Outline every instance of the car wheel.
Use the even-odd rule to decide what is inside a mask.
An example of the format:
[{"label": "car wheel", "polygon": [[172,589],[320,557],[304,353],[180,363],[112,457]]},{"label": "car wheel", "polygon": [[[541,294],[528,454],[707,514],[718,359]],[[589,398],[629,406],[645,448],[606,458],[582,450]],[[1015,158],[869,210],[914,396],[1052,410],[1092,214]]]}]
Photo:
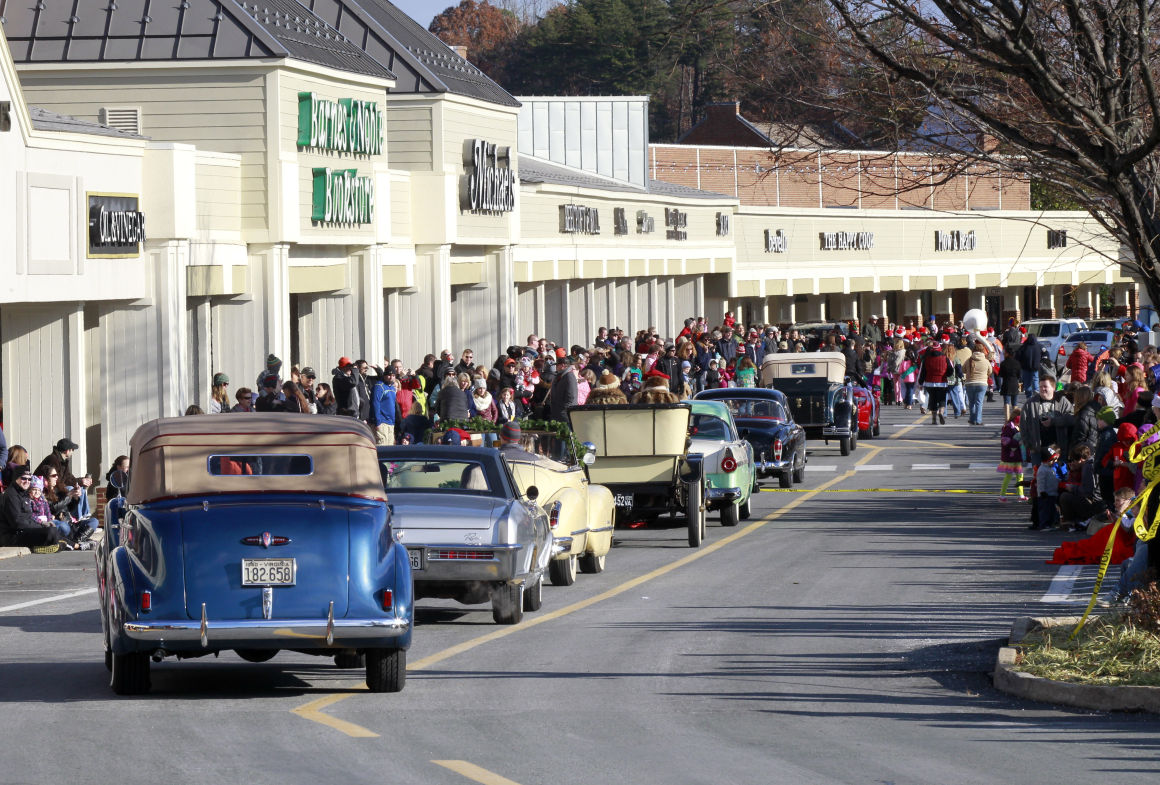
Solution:
[{"label": "car wheel", "polygon": [[751,503],[752,497],[740,505],[738,511],[740,519],[747,520],[751,517]]},{"label": "car wheel", "polygon": [[341,651],[334,655],[335,667],[342,669],[353,669],[365,667],[366,663],[366,658],[364,654],[360,653],[355,649]]},{"label": "car wheel", "polygon": [[857,423],[854,423],[851,427],[850,448],[851,452],[856,451],[858,443],[858,436]]},{"label": "car wheel", "polygon": [[575,581],[577,574],[577,559],[574,555],[564,559],[554,559],[549,562],[549,576],[552,584],[556,586],[571,586]]},{"label": "car wheel", "polygon": [[880,435],[880,422],[876,421],[873,426],[872,430],[872,434],[875,438]]},{"label": "car wheel", "polygon": [[542,573],[531,586],[525,585],[523,593],[523,611],[530,612],[538,611],[542,606],[542,597],[543,577]]},{"label": "car wheel", "polygon": [[734,527],[738,525],[739,519],[739,505],[733,503],[729,503],[724,506],[721,511],[721,525],[727,527]]},{"label": "car wheel", "polygon": [[150,661],[148,653],[140,653],[118,654],[114,652],[111,656],[110,679],[110,685],[115,694],[122,695],[135,695],[148,693],[151,687],[150,678]]},{"label": "car wheel", "polygon": [[521,595],[522,591],[522,586],[504,583],[494,587],[491,591],[491,596],[493,619],[497,624],[517,624],[522,620],[523,608]]},{"label": "car wheel", "polygon": [[105,666],[107,671],[112,672],[112,653],[110,649],[106,649],[104,653]]},{"label": "car wheel", "polygon": [[277,648],[235,648],[234,652],[247,662],[267,662],[274,659],[274,655],[278,653]]},{"label": "car wheel", "polygon": [[779,487],[784,488],[790,488],[792,485],[792,470],[787,470],[779,475]]},{"label": "car wheel", "polygon": [[852,437],[842,437],[839,444],[840,449],[840,453],[843,457],[849,455],[852,449]]},{"label": "car wheel", "polygon": [[688,543],[690,547],[699,547],[704,538],[706,513],[702,499],[702,487],[700,481],[688,485],[686,504],[686,513],[688,532]]},{"label": "car wheel", "polygon": [[586,553],[579,558],[578,564],[580,571],[586,574],[597,574],[602,572],[605,568],[607,554],[598,556]]},{"label": "car wheel", "polygon": [[366,652],[366,684],[370,692],[380,693],[387,692],[399,692],[404,688],[406,677],[406,651],[401,649],[371,649]]},{"label": "car wheel", "polygon": [[793,470],[792,481],[798,484],[804,482],[805,461],[803,456],[802,460],[799,466]]}]

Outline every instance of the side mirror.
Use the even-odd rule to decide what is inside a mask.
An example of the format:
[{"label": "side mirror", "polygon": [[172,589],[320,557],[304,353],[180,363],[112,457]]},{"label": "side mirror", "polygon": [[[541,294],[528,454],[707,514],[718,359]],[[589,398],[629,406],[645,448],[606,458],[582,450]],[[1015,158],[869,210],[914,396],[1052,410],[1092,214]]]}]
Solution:
[{"label": "side mirror", "polygon": [[129,477],[127,473],[121,470],[116,470],[110,474],[110,484],[114,487],[123,492],[127,488]]},{"label": "side mirror", "polygon": [[538,487],[533,485],[528,487],[525,493],[526,498],[533,502],[537,500],[539,495]]}]

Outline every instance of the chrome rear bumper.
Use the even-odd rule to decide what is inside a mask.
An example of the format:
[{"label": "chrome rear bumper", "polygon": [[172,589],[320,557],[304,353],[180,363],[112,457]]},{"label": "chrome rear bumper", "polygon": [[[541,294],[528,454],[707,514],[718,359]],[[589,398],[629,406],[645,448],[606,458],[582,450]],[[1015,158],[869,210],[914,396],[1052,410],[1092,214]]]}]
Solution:
[{"label": "chrome rear bumper", "polygon": [[334,644],[372,639],[392,638],[404,635],[410,628],[410,620],[398,618],[379,619],[335,620],[315,619],[264,620],[178,621],[161,620],[124,622],[122,628],[126,636],[136,641],[155,643],[159,648],[173,642],[199,642],[204,640],[203,646],[211,646],[220,642],[284,643],[286,648],[298,648],[309,647],[306,641],[327,646],[328,637]]},{"label": "chrome rear bumper", "polygon": [[[488,582],[509,581],[518,578],[517,561],[523,549],[522,545],[427,545],[423,546],[407,545],[409,550],[423,550],[423,569],[411,571],[416,583],[432,581],[477,581]],[[446,558],[441,554],[488,551],[491,558]]]}]

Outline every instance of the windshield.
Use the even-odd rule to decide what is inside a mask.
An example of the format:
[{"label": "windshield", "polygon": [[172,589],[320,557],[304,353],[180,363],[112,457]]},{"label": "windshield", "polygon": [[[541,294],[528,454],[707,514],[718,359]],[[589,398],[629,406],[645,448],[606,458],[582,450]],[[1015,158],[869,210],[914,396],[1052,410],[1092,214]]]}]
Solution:
[{"label": "windshield", "polygon": [[1080,342],[1085,342],[1089,344],[1106,344],[1110,342],[1109,333],[1096,331],[1098,332],[1083,332],[1075,333],[1067,338],[1067,342],[1072,344]]},{"label": "windshield", "polygon": [[404,459],[380,461],[380,468],[385,489],[390,492],[427,491],[441,491],[489,494],[491,490],[484,467],[478,462],[467,460]]},{"label": "windshield", "polygon": [[1051,338],[1058,337],[1060,333],[1060,325],[1057,323],[1026,323],[1025,325],[1029,334],[1035,335],[1039,338]]},{"label": "windshield", "polygon": [[732,440],[732,435],[726,422],[710,415],[700,415],[694,414],[692,420],[692,429],[693,438],[699,439],[725,441]]},{"label": "windshield", "polygon": [[772,400],[723,399],[722,402],[728,406],[735,419],[743,418],[754,419],[771,419],[777,421],[784,421],[788,419],[784,408],[780,402]]}]

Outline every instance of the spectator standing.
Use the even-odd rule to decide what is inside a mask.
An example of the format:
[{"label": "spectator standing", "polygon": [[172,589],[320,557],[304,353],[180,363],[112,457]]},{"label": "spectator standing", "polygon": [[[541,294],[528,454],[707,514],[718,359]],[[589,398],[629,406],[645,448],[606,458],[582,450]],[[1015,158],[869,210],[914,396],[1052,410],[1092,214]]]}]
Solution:
[{"label": "spectator standing", "polygon": [[867,344],[873,347],[877,347],[883,341],[883,334],[881,328],[878,323],[879,318],[876,314],[872,314],[869,319],[861,328],[860,334]]},{"label": "spectator standing", "polygon": [[1020,428],[1023,446],[1030,462],[1034,465],[1039,461],[1045,447],[1052,444],[1065,445],[1069,443],[1069,433],[1074,423],[1072,403],[1062,396],[1056,396],[1056,380],[1051,375],[1045,375],[1039,382],[1039,390],[1024,404],[1020,421]]},{"label": "spectator standing", "polygon": [[1090,368],[1095,358],[1089,353],[1085,342],[1079,342],[1067,361],[1065,366],[1071,371],[1071,382],[1074,384],[1086,384]]},{"label": "spectator standing", "polygon": [[395,445],[395,432],[398,411],[397,402],[397,390],[393,372],[385,371],[378,378],[373,388],[370,414],[376,434],[376,443],[380,445]]},{"label": "spectator standing", "polygon": [[221,372],[214,374],[208,413],[212,414],[229,413],[231,406],[228,388],[230,381],[229,376]]},{"label": "spectator standing", "polygon": [[319,383],[316,392],[316,406],[318,414],[333,415],[337,414],[337,401],[330,385],[323,383]]},{"label": "spectator standing", "polygon": [[359,408],[359,398],[357,388],[356,372],[353,362],[348,357],[344,356],[339,358],[336,368],[332,372],[332,388],[337,405],[337,414],[344,416],[358,417]]},{"label": "spectator standing", "polygon": [[474,378],[472,394],[470,399],[472,414],[492,423],[496,422],[498,413],[493,397],[487,388],[486,383],[481,377]]},{"label": "spectator standing", "polygon": [[1017,357],[1013,353],[1008,353],[1001,362],[999,368],[1000,383],[999,392],[1004,404],[1004,413],[1005,419],[1009,420],[1013,411],[1017,411],[1019,407],[1018,399],[1022,375],[1021,366]]},{"label": "spectator standing", "polygon": [[953,371],[946,354],[935,344],[922,355],[919,372],[919,383],[925,391],[928,397],[928,405],[931,415],[931,424],[946,424],[944,409],[947,393],[947,378]]},{"label": "spectator standing", "polygon": [[297,413],[310,414],[310,406],[308,402],[297,385],[292,381],[287,381],[282,385],[283,401],[281,405],[281,411],[289,413]]},{"label": "spectator standing", "polygon": [[964,382],[969,414],[969,424],[982,425],[983,402],[988,388],[988,379],[991,373],[992,366],[986,352],[986,344],[981,340],[976,340],[974,349],[963,365]]},{"label": "spectator standing", "polygon": [[1039,376],[1040,368],[1044,360],[1044,352],[1035,335],[1031,334],[1019,348],[1017,354],[1020,364],[1023,389],[1028,399],[1032,397],[1039,386]]},{"label": "spectator standing", "polygon": [[242,387],[235,392],[236,403],[229,411],[233,413],[246,413],[254,411],[254,398],[253,391],[246,387]]},{"label": "spectator standing", "polygon": [[456,364],[455,369],[457,374],[467,373],[469,376],[474,375],[476,368],[474,361],[474,352],[470,349],[465,349],[462,353],[460,361]]},{"label": "spectator standing", "polygon": [[303,396],[309,404],[309,409],[310,413],[317,413],[315,384],[317,375],[314,369],[308,366],[302,369],[299,375],[299,388]]},{"label": "spectator standing", "polygon": [[438,396],[438,412],[440,420],[444,422],[452,420],[461,421],[471,419],[468,396],[472,378],[467,373],[462,373],[457,376],[446,377]]},{"label": "spectator standing", "polygon": [[514,396],[514,388],[510,387],[501,387],[499,394],[499,399],[496,405],[496,423],[501,425],[508,422],[514,422],[519,420],[521,416],[521,409],[520,405]]},{"label": "spectator standing", "polygon": [[1027,528],[1034,530],[1048,530],[1054,528],[1059,523],[1058,510],[1058,503],[1060,480],[1056,465],[1060,454],[1060,448],[1054,444],[1044,449],[1042,460],[1036,472],[1036,484],[1038,492],[1038,520]]},{"label": "spectator standing", "polygon": [[1010,481],[1014,478],[1016,482],[1015,492],[1019,501],[1027,501],[1022,489],[1023,477],[1023,462],[1020,444],[1019,422],[1020,412],[1018,408],[1014,408],[1007,414],[1007,419],[1001,432],[1000,443],[1001,448],[1000,461],[996,471],[1004,476],[998,500],[1002,502],[1007,502],[1007,491]]},{"label": "spectator standing", "polygon": [[551,419],[567,423],[567,408],[578,404],[578,386],[574,368],[566,356],[557,362],[557,377],[549,392],[549,415]]}]

